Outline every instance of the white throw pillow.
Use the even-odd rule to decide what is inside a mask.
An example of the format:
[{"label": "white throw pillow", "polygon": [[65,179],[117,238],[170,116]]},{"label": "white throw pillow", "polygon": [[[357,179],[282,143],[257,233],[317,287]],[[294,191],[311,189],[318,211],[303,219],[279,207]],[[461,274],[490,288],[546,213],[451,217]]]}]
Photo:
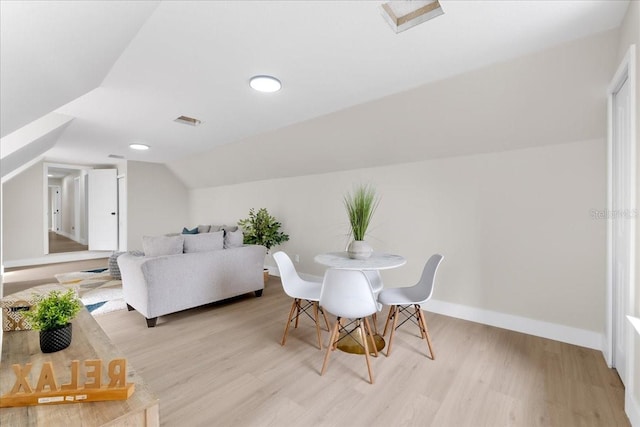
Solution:
[{"label": "white throw pillow", "polygon": [[226,231],[224,238],[224,249],[239,247],[243,246],[243,239],[244,241],[242,230],[239,229],[235,231]]},{"label": "white throw pillow", "polygon": [[212,232],[200,234],[188,235],[184,235],[184,252],[188,253],[210,251],[223,249],[223,244],[224,234],[222,230],[217,232]]},{"label": "white throw pillow", "polygon": [[177,236],[143,236],[142,241],[145,256],[156,256],[171,255],[183,253],[184,242],[184,238],[181,234]]}]

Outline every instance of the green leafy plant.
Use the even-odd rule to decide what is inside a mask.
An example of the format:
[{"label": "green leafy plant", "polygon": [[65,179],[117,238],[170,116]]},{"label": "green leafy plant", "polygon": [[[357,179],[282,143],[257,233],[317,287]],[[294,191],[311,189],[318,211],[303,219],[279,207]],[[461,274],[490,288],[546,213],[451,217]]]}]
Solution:
[{"label": "green leafy plant", "polygon": [[364,240],[365,235],[369,226],[373,215],[379,203],[379,198],[376,194],[375,188],[368,184],[362,184],[355,187],[352,193],[347,193],[344,197],[344,205],[347,211],[348,216],[351,228],[351,233],[355,241],[360,241]]},{"label": "green leafy plant", "polygon": [[289,236],[280,231],[281,223],[274,217],[269,214],[266,208],[261,208],[256,212],[252,207],[249,212],[249,217],[238,222],[239,227],[243,230],[245,244],[255,244],[265,246],[269,251],[272,247],[289,240]]},{"label": "green leafy plant", "polygon": [[75,317],[81,308],[81,303],[74,291],[70,289],[65,294],[58,291],[53,291],[37,300],[34,308],[24,315],[29,321],[34,329],[44,331],[57,329],[63,327]]}]

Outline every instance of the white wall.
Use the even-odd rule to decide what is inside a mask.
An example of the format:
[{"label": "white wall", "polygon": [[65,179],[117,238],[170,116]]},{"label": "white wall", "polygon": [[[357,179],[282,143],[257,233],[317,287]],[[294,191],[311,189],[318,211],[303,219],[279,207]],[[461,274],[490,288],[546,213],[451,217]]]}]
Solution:
[{"label": "white wall", "polygon": [[[636,80],[640,74],[640,1],[631,1],[620,30],[616,65],[620,63],[632,44],[636,44]],[[633,341],[629,343],[630,349],[629,374],[632,384],[628,384],[625,409],[633,424],[640,426],[640,336],[633,334]],[[640,206],[640,83],[636,81],[636,125],[637,171],[636,187],[637,191],[636,200]],[[636,281],[634,285],[635,300],[633,316],[640,317],[640,225],[636,224]]]},{"label": "white wall", "polygon": [[[592,211],[605,209],[606,121],[606,88],[614,72],[619,32],[611,31],[427,85],[215,149],[192,159],[183,159],[170,165],[190,185],[191,224],[233,222],[245,217],[250,207],[265,207],[282,221],[292,240],[281,248],[302,258],[298,268],[305,273],[321,276],[323,269],[312,261],[315,254],[346,247],[347,222],[342,205],[342,196],[355,182],[372,181],[384,197],[373,224],[370,240],[375,249],[403,254],[408,259],[407,266],[384,273],[386,284],[412,284],[417,280],[426,258],[436,251],[446,255],[435,296],[441,307],[466,310],[467,318],[499,319],[492,323],[514,328],[513,320],[534,326],[521,330],[600,349],[604,330],[605,268],[605,222],[591,218]],[[254,182],[237,183],[239,166],[254,171]],[[281,177],[261,180],[260,174]]]},{"label": "white wall", "polygon": [[46,213],[43,204],[43,162],[39,162],[25,171],[2,184],[3,190],[3,226],[2,230],[3,262],[10,260],[16,260],[42,257],[44,250],[43,217]]},{"label": "white wall", "polygon": [[265,207],[283,223],[284,231],[291,235],[291,241],[278,248],[302,257],[298,268],[303,272],[321,276],[323,267],[314,263],[312,258],[319,252],[344,250],[348,225],[341,198],[356,182],[372,182],[382,197],[368,239],[375,250],[403,254],[409,262],[404,267],[383,273],[386,285],[409,285],[417,281],[425,261],[433,252],[445,255],[434,297],[439,300],[485,310],[489,310],[600,333],[604,331],[605,222],[592,219],[592,210],[603,210],[605,203],[605,144],[603,139],[506,152],[451,158],[317,175],[272,180],[190,191],[191,224],[217,222],[231,223],[245,217],[250,207]]},{"label": "white wall", "polygon": [[127,204],[127,246],[128,250],[142,249],[142,236],[147,235],[156,235],[179,232],[188,224],[188,194],[186,188],[165,165],[161,164],[135,161],[128,161],[126,166]]}]

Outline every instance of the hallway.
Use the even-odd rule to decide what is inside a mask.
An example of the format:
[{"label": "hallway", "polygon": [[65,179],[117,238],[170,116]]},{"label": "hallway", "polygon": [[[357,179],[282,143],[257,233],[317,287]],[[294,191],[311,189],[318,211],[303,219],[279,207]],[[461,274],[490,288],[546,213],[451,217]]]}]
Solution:
[{"label": "hallway", "polygon": [[50,230],[48,234],[49,246],[49,253],[63,253],[68,252],[87,251],[89,246],[83,245],[75,241],[56,233]]}]

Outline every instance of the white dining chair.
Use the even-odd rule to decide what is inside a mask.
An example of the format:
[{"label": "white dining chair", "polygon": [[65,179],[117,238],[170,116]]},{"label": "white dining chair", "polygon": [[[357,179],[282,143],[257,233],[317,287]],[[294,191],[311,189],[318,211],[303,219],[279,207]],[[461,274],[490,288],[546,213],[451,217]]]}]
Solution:
[{"label": "white dining chair", "polygon": [[[376,299],[384,287],[381,274],[379,270],[362,270],[365,274],[369,280],[373,292]],[[377,317],[377,313],[373,313],[372,318],[373,328],[374,334],[378,334],[377,324],[378,322]]]},{"label": "white dining chair", "polygon": [[[355,341],[363,345],[370,383],[374,382],[369,353],[372,350],[377,357],[378,353],[372,331],[367,318],[380,310],[381,306],[376,300],[369,281],[365,273],[359,270],[333,269],[328,269],[325,273],[320,296],[320,305],[327,311],[337,317],[335,324],[331,330],[329,343],[323,363],[321,375],[325,373],[331,353],[337,348],[337,344],[340,339],[340,333],[351,334],[359,330],[360,338],[354,336]],[[348,331],[342,324],[343,319],[353,319],[357,328]]]},{"label": "white dining chair", "polygon": [[[290,258],[286,253],[280,251],[273,254],[275,260],[279,271],[282,285],[285,292],[288,296],[294,299],[292,303],[290,311],[282,339],[281,345],[285,345],[287,336],[291,322],[295,321],[295,327],[297,329],[300,315],[304,313],[314,321],[316,329],[319,349],[322,350],[322,344],[320,328],[318,317],[319,311],[323,315],[327,330],[329,330],[329,323],[325,314],[319,304],[322,283],[304,280],[300,278]],[[313,312],[313,315],[309,314],[310,308]]]},{"label": "white dining chair", "polygon": [[[391,330],[386,356],[390,356],[395,330],[410,320],[418,325],[420,330],[421,338],[426,340],[431,358],[435,361],[435,355],[433,351],[431,340],[424,315],[421,305],[427,302],[431,297],[433,292],[436,273],[439,266],[444,257],[439,254],[434,254],[429,259],[425,265],[420,279],[415,286],[386,289],[380,292],[378,296],[378,300],[381,304],[390,306],[383,333],[385,337],[390,322],[392,323]],[[401,312],[407,317],[398,325],[398,318]]]}]

